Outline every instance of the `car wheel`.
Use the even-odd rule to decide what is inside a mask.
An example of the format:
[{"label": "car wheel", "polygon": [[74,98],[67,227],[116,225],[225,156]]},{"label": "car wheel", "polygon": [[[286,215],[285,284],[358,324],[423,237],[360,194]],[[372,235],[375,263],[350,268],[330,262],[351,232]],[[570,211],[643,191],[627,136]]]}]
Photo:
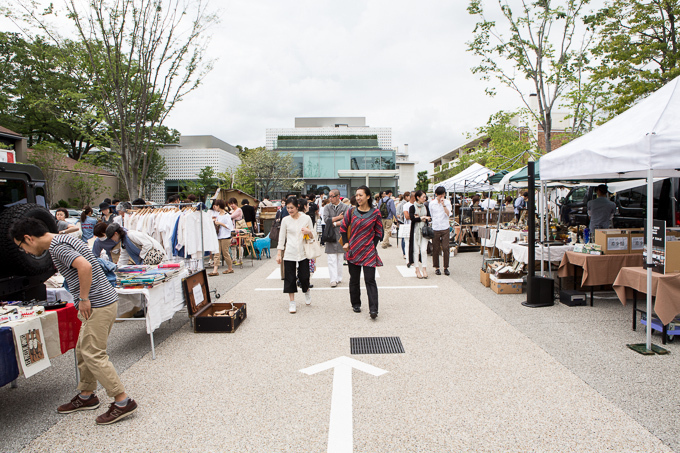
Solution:
[{"label": "car wheel", "polygon": [[43,255],[36,257],[25,253],[18,247],[10,236],[10,229],[14,223],[20,219],[30,217],[39,219],[46,224],[49,232],[58,233],[55,219],[46,208],[35,204],[20,204],[7,209],[0,215],[0,249],[1,253],[0,264],[4,275],[33,276],[43,274],[52,271],[56,271],[50,255],[47,251]]}]

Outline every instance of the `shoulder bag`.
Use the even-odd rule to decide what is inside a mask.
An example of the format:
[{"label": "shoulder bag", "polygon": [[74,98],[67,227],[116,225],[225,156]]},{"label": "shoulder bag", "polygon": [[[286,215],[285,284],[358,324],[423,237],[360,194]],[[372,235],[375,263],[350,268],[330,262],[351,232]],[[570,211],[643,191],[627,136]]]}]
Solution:
[{"label": "shoulder bag", "polygon": [[312,233],[308,235],[304,235],[303,240],[303,248],[307,259],[316,259],[322,255],[322,251],[316,235],[312,229]]}]

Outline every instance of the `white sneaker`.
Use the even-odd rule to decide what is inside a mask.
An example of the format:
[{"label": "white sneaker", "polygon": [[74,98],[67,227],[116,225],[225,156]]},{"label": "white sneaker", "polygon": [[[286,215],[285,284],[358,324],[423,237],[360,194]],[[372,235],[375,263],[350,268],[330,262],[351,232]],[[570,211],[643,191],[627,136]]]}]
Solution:
[{"label": "white sneaker", "polygon": [[311,297],[311,291],[309,290],[305,293],[305,301],[306,305],[311,305],[312,300]]},{"label": "white sneaker", "polygon": [[331,287],[335,288],[337,286],[337,282],[336,281],[332,281],[330,284]]},{"label": "white sneaker", "polygon": [[296,313],[296,306],[295,302],[290,302],[289,307],[289,313],[294,314],[292,313]]}]

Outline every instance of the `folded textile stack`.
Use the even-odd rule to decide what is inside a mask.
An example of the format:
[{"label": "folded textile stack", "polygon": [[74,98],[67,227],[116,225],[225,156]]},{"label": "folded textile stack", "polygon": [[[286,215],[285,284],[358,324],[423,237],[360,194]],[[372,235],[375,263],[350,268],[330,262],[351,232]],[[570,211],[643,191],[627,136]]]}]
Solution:
[{"label": "folded textile stack", "polygon": [[127,289],[150,288],[171,279],[179,274],[183,266],[183,263],[170,263],[156,266],[142,266],[144,265],[119,267],[116,273],[117,281],[117,286]]}]

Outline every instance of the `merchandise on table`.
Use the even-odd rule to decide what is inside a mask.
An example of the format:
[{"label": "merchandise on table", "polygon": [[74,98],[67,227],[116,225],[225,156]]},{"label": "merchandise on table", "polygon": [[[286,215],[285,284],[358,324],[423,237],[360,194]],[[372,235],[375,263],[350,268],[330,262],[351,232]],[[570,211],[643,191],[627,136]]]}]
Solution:
[{"label": "merchandise on table", "polygon": [[[0,316],[12,316],[14,320],[5,322],[0,329],[0,365],[0,386],[5,385],[17,378],[22,373],[28,378],[50,366],[50,359],[58,356],[75,347],[81,323],[77,318],[77,311],[72,303],[63,308],[50,311],[46,311],[39,301],[20,302],[20,301],[0,308],[4,314]],[[15,304],[28,304],[28,306],[20,306]]]},{"label": "merchandise on table", "polygon": [[116,286],[127,289],[148,288],[153,288],[154,286],[167,281],[177,276],[184,267],[184,263],[162,263],[156,266],[141,265],[127,266],[119,267],[116,273]]}]

